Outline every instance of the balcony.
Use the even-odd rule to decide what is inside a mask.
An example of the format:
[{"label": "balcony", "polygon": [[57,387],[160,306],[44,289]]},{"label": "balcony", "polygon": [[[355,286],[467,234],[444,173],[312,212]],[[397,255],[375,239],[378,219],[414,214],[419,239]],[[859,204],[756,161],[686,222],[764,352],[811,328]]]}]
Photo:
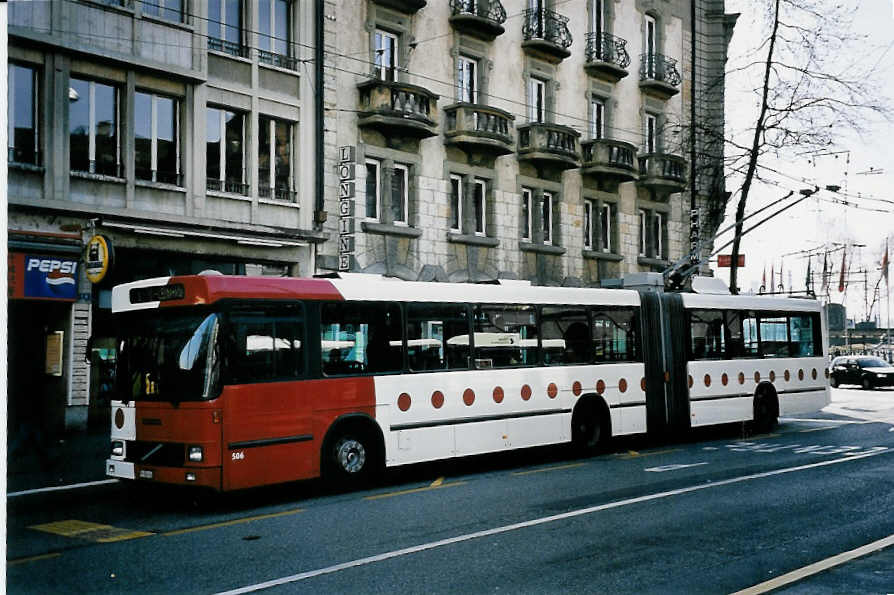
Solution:
[{"label": "balcony", "polygon": [[444,107],[446,120],[445,125],[446,144],[457,146],[465,151],[481,153],[497,156],[510,153],[514,151],[512,128],[513,115],[500,109],[480,104],[459,103]]},{"label": "balcony", "polygon": [[668,99],[678,93],[681,82],[681,76],[677,66],[677,61],[672,58],[659,54],[642,54],[640,66],[640,88],[643,92],[662,99]]},{"label": "balcony", "polygon": [[563,169],[575,168],[580,166],[580,152],[579,139],[580,133],[572,128],[556,124],[540,123],[530,123],[518,127],[518,159],[530,161],[538,165],[551,165]]},{"label": "balcony", "polygon": [[379,5],[397,10],[408,14],[412,14],[425,7],[427,3],[426,0],[373,0],[374,3]]},{"label": "balcony", "polygon": [[639,185],[658,192],[667,193],[681,192],[686,186],[686,160],[677,155],[658,153],[650,153],[639,156]]},{"label": "balcony", "polygon": [[593,139],[581,143],[583,160],[581,172],[585,174],[610,179],[617,182],[625,182],[637,179],[638,166],[636,160],[636,149],[634,145],[623,141],[608,139]]},{"label": "balcony", "polygon": [[507,17],[505,10],[499,0],[450,0],[451,15],[449,21],[452,27],[459,32],[487,41],[491,41],[504,32],[503,24]]},{"label": "balcony", "polygon": [[370,79],[358,84],[359,96],[359,117],[358,126],[377,130],[388,136],[400,136],[416,138],[436,136],[438,127],[436,105],[439,96],[419,86],[404,83]]},{"label": "balcony", "polygon": [[527,54],[544,59],[552,63],[557,63],[570,56],[569,48],[572,42],[572,37],[567,25],[568,18],[548,9],[527,9],[524,13],[523,38],[522,48]]},{"label": "balcony", "polygon": [[590,76],[614,83],[628,75],[627,69],[631,60],[626,48],[627,40],[607,33],[589,33],[587,37],[585,70]]}]

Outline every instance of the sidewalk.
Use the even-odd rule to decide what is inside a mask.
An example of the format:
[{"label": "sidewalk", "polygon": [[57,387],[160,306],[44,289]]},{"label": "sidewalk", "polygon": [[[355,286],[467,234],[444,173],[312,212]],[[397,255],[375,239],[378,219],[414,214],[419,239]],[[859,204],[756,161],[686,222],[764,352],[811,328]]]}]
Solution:
[{"label": "sidewalk", "polygon": [[21,453],[13,458],[8,458],[7,486],[6,490],[7,494],[28,490],[105,480],[105,461],[109,454],[109,430],[105,429],[99,430],[73,432],[60,438],[53,439],[46,446],[47,456],[45,461],[35,453]]}]

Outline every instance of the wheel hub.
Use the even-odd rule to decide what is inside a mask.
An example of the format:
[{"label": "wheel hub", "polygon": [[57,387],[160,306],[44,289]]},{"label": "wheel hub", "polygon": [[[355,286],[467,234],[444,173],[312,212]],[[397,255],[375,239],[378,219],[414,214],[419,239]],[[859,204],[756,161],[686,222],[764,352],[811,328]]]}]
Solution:
[{"label": "wheel hub", "polygon": [[357,440],[348,438],[349,439],[343,439],[336,445],[336,458],[342,470],[351,474],[359,472],[364,468],[366,459],[366,453],[364,445]]}]

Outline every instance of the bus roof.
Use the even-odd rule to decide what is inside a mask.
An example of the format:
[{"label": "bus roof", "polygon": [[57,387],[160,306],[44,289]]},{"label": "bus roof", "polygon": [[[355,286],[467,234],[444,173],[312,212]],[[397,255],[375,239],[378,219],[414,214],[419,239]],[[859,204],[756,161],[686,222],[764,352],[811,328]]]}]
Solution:
[{"label": "bus roof", "polygon": [[360,275],[344,279],[270,277],[210,275],[192,275],[149,279],[118,285],[113,289],[112,308],[114,312],[176,306],[209,304],[226,299],[260,299],[355,300],[413,302],[454,302],[548,304],[601,304],[623,306],[638,306],[640,302],[638,292],[631,290],[532,286],[520,283],[508,285],[424,282],[414,282],[371,276],[367,279]]},{"label": "bus roof", "polygon": [[725,295],[684,293],[682,294],[683,303],[686,308],[709,309],[726,309],[776,311],[794,311],[817,312],[823,309],[819,301],[810,299],[746,295]]}]

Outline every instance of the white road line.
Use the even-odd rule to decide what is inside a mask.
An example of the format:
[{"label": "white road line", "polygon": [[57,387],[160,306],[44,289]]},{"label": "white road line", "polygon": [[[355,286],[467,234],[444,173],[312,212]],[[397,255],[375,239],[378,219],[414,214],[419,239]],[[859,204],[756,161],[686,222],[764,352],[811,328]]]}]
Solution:
[{"label": "white road line", "polygon": [[103,480],[83,483],[49,487],[26,490],[7,494],[7,498],[11,498],[35,494],[57,491],[63,491],[82,488],[86,487],[118,483],[119,480],[115,479],[111,479],[107,480]]},{"label": "white road line", "polygon": [[846,425],[851,424],[859,425],[861,424],[878,423],[877,421],[871,420],[849,420],[829,419],[807,418],[790,418],[780,417],[778,421],[793,422],[809,422],[826,423]]},{"label": "white road line", "polygon": [[672,464],[644,469],[645,471],[650,472],[662,472],[675,470],[687,468],[696,466],[707,465],[707,462],[698,462],[700,463],[686,464]]},{"label": "white road line", "polygon": [[881,451],[781,469],[682,488],[575,510],[563,513],[461,535],[454,537],[387,552],[334,565],[287,576],[219,593],[218,595],[235,595],[252,592],[301,581],[319,576],[331,574],[350,569],[455,544],[578,517],[625,506],[713,488],[805,470],[839,464],[892,452],[891,450]]},{"label": "white road line", "polygon": [[828,558],[796,570],[735,593],[732,595],[759,595],[798,581],[849,561],[894,545],[894,534],[887,537],[846,552]]}]

